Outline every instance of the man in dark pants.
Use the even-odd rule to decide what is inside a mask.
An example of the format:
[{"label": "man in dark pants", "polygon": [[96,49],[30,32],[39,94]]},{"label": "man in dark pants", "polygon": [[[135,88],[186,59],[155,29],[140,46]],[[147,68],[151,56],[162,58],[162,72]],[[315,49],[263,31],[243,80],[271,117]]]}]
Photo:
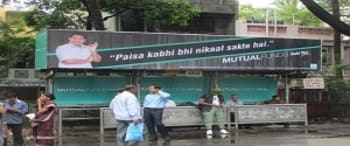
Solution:
[{"label": "man in dark pants", "polygon": [[158,131],[161,135],[166,141],[170,141],[171,139],[168,133],[168,131],[162,122],[162,118],[163,110],[165,106],[167,99],[171,96],[168,93],[161,91],[161,87],[156,85],[151,85],[150,84],[149,89],[150,94],[146,95],[144,101],[144,121],[147,127],[149,135],[149,140],[154,141],[152,140],[157,140],[157,135],[155,130],[155,126],[156,126]]},{"label": "man in dark pants", "polygon": [[118,146],[138,146],[140,142],[136,141],[125,141],[125,137],[126,135],[127,129],[130,123],[139,123],[141,119],[141,108],[138,100],[136,96],[137,91],[137,87],[133,85],[126,85],[123,91],[115,96],[111,102],[110,107],[114,113],[114,117],[116,121],[116,127],[117,131],[116,136],[116,141]]},{"label": "man in dark pants", "polygon": [[8,92],[7,95],[7,102],[5,103],[5,107],[7,110],[5,116],[5,120],[7,124],[8,129],[12,131],[13,135],[13,140],[14,146],[21,146],[23,145],[22,126],[23,121],[22,118],[24,114],[28,112],[28,107],[26,103],[18,99],[16,93],[14,92]]}]

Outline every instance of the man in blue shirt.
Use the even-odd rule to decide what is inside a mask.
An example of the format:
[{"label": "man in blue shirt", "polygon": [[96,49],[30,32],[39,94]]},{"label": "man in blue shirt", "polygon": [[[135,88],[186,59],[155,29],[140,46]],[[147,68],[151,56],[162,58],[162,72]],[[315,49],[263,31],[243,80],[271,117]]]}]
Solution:
[{"label": "man in blue shirt", "polygon": [[130,123],[136,123],[140,122],[141,118],[141,109],[140,104],[136,96],[135,96],[137,92],[137,87],[133,85],[126,85],[123,91],[119,92],[110,103],[110,107],[113,112],[115,120],[116,118],[117,133],[116,138],[117,136],[117,145],[120,146],[137,146],[139,142],[133,141],[125,141],[125,137],[126,135],[127,129]]},{"label": "man in blue shirt", "polygon": [[149,140],[153,141],[157,139],[157,135],[155,130],[155,126],[156,126],[158,131],[161,135],[166,141],[170,141],[171,139],[168,133],[168,131],[162,122],[162,118],[163,110],[167,101],[167,99],[171,96],[168,93],[161,91],[161,87],[156,85],[151,85],[150,84],[149,89],[150,94],[146,95],[144,101],[144,118],[149,134]]},{"label": "man in blue shirt", "polygon": [[27,103],[18,99],[16,93],[14,92],[8,92],[7,95],[7,102],[5,103],[5,107],[7,110],[5,116],[5,120],[7,124],[9,130],[11,130],[13,134],[13,138],[14,146],[21,146],[23,145],[22,128],[23,121],[22,118],[24,114],[28,112],[28,108]]}]

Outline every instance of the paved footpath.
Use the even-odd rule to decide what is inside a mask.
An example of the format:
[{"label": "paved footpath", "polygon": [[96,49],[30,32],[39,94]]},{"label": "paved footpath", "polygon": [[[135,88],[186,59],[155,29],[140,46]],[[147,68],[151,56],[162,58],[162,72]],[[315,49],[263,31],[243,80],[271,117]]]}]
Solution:
[{"label": "paved footpath", "polygon": [[[228,135],[225,139],[220,137],[219,133],[214,133],[214,139],[207,139],[205,136],[205,131],[197,129],[176,129],[171,132],[173,139],[170,143],[160,140],[151,143],[146,140],[139,146],[349,146],[350,142],[350,124],[332,123],[326,123],[324,124],[313,124],[306,128],[302,126],[297,126],[291,125],[288,129],[280,125],[260,126],[254,126],[249,129],[232,130],[231,135]],[[56,139],[58,146],[115,146],[115,130],[107,130],[104,136],[100,136],[97,128],[86,128],[68,127],[64,129],[64,136]],[[28,146],[31,145],[30,142],[26,142]]]}]

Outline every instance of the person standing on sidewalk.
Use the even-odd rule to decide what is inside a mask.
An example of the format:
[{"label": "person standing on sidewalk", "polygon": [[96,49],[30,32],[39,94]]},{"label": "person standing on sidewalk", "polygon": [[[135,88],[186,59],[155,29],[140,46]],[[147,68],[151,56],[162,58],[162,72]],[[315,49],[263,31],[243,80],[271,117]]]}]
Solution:
[{"label": "person standing on sidewalk", "polygon": [[111,108],[114,114],[114,118],[116,119],[116,124],[117,132],[116,137],[117,145],[120,146],[138,146],[138,142],[132,141],[125,141],[126,132],[128,127],[130,123],[137,123],[141,121],[141,116],[140,112],[141,108],[140,109],[140,104],[136,96],[135,96],[137,92],[137,87],[133,85],[126,85],[122,93],[119,94],[114,97],[110,104],[110,108]]},{"label": "person standing on sidewalk", "polygon": [[23,121],[22,119],[25,113],[26,114],[28,111],[28,106],[25,102],[18,99],[16,93],[14,92],[8,92],[6,96],[7,96],[7,101],[5,104],[6,112],[5,116],[5,120],[7,124],[8,129],[12,131],[13,135],[13,138],[14,146],[22,146],[23,144],[22,127]]},{"label": "person standing on sidewalk", "polygon": [[206,129],[207,129],[206,135],[207,133],[207,138],[212,138],[213,133],[212,128],[214,117],[215,116],[218,122],[221,134],[226,134],[230,133],[226,130],[225,131],[224,118],[224,107],[223,109],[224,103],[224,97],[221,95],[219,94],[223,91],[222,90],[221,88],[214,88],[213,90],[212,88],[212,93],[208,95],[202,95],[204,96],[200,97],[199,104],[204,117]]},{"label": "person standing on sidewalk", "polygon": [[3,143],[5,143],[5,139],[7,138],[7,128],[5,120],[4,115],[6,112],[6,110],[3,103],[1,101],[0,104],[0,146],[5,146],[7,145]]},{"label": "person standing on sidewalk", "polygon": [[54,138],[55,140],[54,133],[54,123],[55,117],[57,113],[57,107],[55,103],[54,104],[55,97],[53,94],[43,93],[38,97],[37,102],[37,111],[34,118],[30,119],[31,125],[31,129],[29,129],[29,132],[27,138],[28,140],[32,140],[37,146],[54,146]]},{"label": "person standing on sidewalk", "polygon": [[152,140],[157,140],[157,135],[155,129],[157,126],[157,130],[166,141],[170,141],[171,139],[168,133],[167,129],[162,122],[162,117],[164,108],[168,99],[170,96],[170,94],[163,91],[162,91],[160,86],[154,85],[150,85],[149,88],[149,94],[145,96],[144,103],[144,121],[147,127],[149,135],[149,140],[154,141]]}]

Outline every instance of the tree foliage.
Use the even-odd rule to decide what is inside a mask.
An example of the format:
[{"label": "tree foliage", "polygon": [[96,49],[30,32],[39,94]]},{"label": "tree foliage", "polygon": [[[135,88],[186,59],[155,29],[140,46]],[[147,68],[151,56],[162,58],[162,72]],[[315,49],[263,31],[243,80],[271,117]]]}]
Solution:
[{"label": "tree foliage", "polygon": [[[37,7],[27,18],[28,24],[36,27],[37,30],[41,28],[74,28],[79,29],[83,28],[100,30],[104,28],[103,21],[107,20],[123,13],[129,10],[135,11],[140,13],[144,16],[146,24],[152,25],[156,24],[160,25],[165,24],[175,24],[185,26],[190,19],[199,13],[199,9],[191,6],[188,0],[30,0],[29,6],[30,5]],[[108,13],[108,15],[102,17],[102,12]]]},{"label": "tree foliage", "polygon": [[[348,0],[337,0],[339,1],[339,5],[340,15],[342,18],[349,19],[350,17],[350,1]],[[332,0],[316,0],[314,1],[327,11],[331,13],[332,11]]]},{"label": "tree foliage", "polygon": [[[334,100],[331,102],[336,103],[345,103],[349,104],[350,102],[350,82],[346,80],[345,81],[342,77],[336,76],[332,76],[325,79],[327,79],[327,86],[329,94],[329,96]],[[337,72],[337,71],[346,69],[350,69],[350,66],[345,64],[337,64],[333,66],[333,72]]]},{"label": "tree foliage", "polygon": [[347,24],[339,19],[339,17],[335,16],[334,16],[327,11],[327,10],[323,8],[319,5],[313,0],[300,0],[312,13],[324,22],[328,24],[334,28],[336,30],[346,35],[350,36],[350,25]]},{"label": "tree foliage", "polygon": [[253,8],[253,6],[251,5],[240,5],[239,10],[239,19],[244,20],[264,20],[265,18],[265,9],[261,8]]},{"label": "tree foliage", "polygon": [[[332,0],[332,8],[333,14],[330,14],[327,10],[323,8],[313,0],[301,0],[302,3],[315,15],[323,21],[333,27],[335,31],[334,38],[334,47],[333,52],[334,50],[334,55],[335,65],[340,65],[342,64],[341,59],[341,42],[340,33],[350,36],[350,25],[349,25],[344,22],[340,20],[340,14],[338,6],[338,0]],[[337,69],[335,72],[336,77],[342,79],[342,69]]]},{"label": "tree foliage", "polygon": [[343,79],[342,72],[345,69],[349,69],[349,65],[343,64],[341,60],[340,33],[342,33],[350,36],[350,25],[347,24],[340,19],[342,15],[340,10],[344,5],[350,6],[348,1],[336,0],[326,1],[322,0],[318,0],[319,4],[314,0],[300,0],[312,13],[326,23],[333,27],[335,31],[334,40],[334,48],[333,48],[335,59],[335,64],[333,68],[335,75],[336,76],[328,77],[328,88],[329,94],[335,103],[350,103],[350,83]]},{"label": "tree foliage", "polygon": [[303,6],[300,6],[299,4],[299,0],[277,0],[275,3],[275,4],[277,11],[277,17],[282,19],[286,24],[294,24],[304,26],[309,26],[318,27],[323,25],[322,21],[312,14],[308,9]]},{"label": "tree foliage", "polygon": [[[305,26],[309,26],[318,27],[323,25],[322,21],[312,14],[308,9],[304,7],[300,7],[299,2],[298,0],[275,0],[277,1],[273,4],[275,8],[268,8],[269,20],[275,19],[274,18],[274,11],[276,12],[276,16],[277,20],[282,20],[286,24],[291,24]],[[241,5],[239,9],[239,19],[244,20],[265,20],[266,18],[266,8],[255,8],[250,5]]]},{"label": "tree foliage", "polygon": [[86,13],[86,8],[84,8],[78,0],[30,0],[28,4],[30,6],[34,6],[34,10],[27,14],[25,18],[28,25],[35,28],[33,30],[39,31],[42,29],[52,29],[50,28],[63,29],[71,28],[74,29],[80,29],[84,28],[87,22],[86,21],[87,14]]},{"label": "tree foliage", "polygon": [[25,35],[23,34],[27,33],[24,28],[21,26],[16,25],[16,28],[13,28],[15,22],[11,23],[0,22],[0,57],[0,76],[4,76],[8,74],[7,73],[8,69],[13,68],[33,68],[34,66],[34,37],[30,35]]},{"label": "tree foliage", "polygon": [[187,0],[169,0],[167,1],[160,1],[156,3],[153,5],[149,5],[147,9],[144,10],[145,14],[145,19],[148,24],[156,24],[161,25],[163,24],[168,25],[172,25],[177,24],[181,26],[187,26],[188,24],[188,20],[189,20],[194,16],[198,15],[201,9],[197,8],[193,8]]}]

